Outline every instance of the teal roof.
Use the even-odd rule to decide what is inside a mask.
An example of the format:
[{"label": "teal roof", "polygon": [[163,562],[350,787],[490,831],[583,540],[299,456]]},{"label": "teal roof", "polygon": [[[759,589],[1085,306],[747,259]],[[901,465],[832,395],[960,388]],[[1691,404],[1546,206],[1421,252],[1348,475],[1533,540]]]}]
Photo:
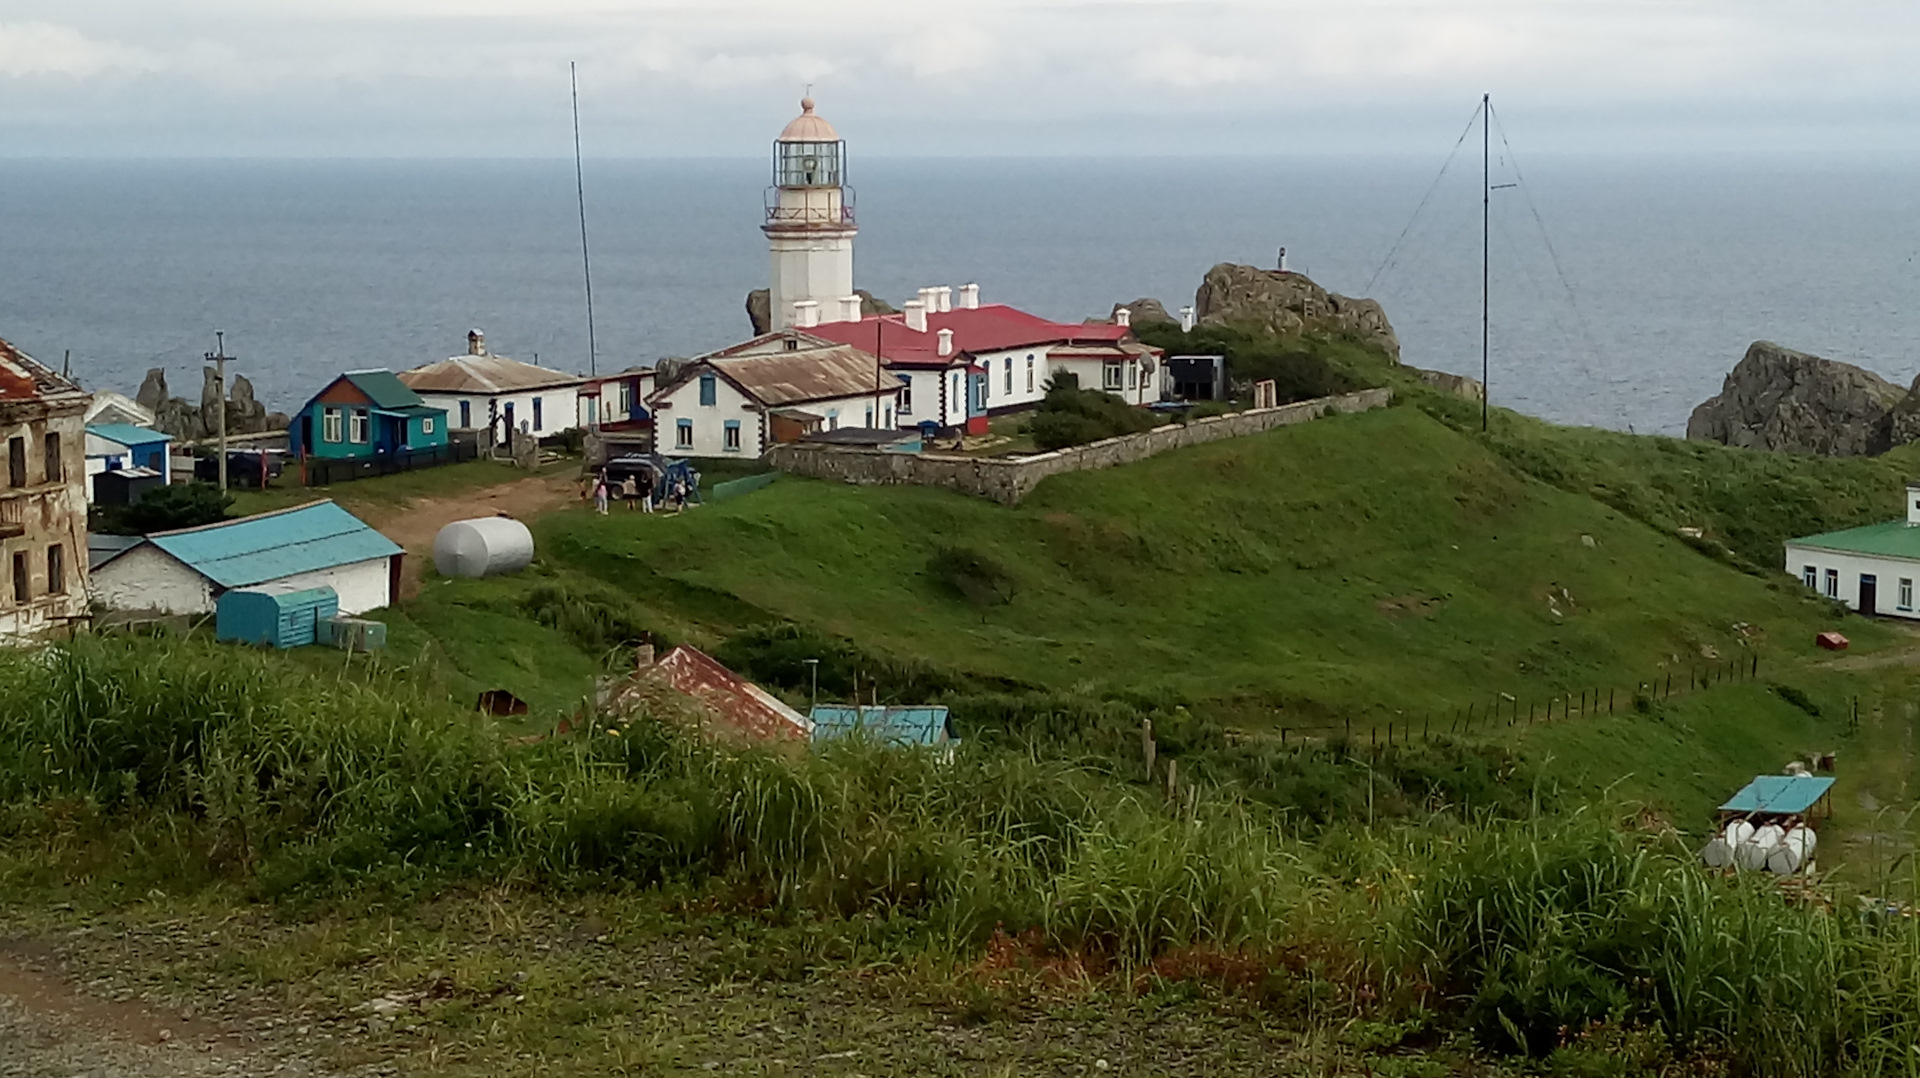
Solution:
[{"label": "teal roof", "polygon": [[192,529],[149,535],[146,540],[224,588],[246,587],[294,575],[401,554],[401,548],[332,501],[322,501],[300,507]]},{"label": "teal roof", "polygon": [[1909,526],[1904,519],[1788,540],[1790,545],[1905,558],[1920,560],[1920,526]]},{"label": "teal roof", "polygon": [[895,707],[819,705],[812,708],[810,716],[814,724],[813,740],[826,740],[863,731],[883,741],[898,745],[936,746],[949,741],[948,708],[941,706]]},{"label": "teal roof", "polygon": [[1829,791],[1835,782],[1834,778],[1786,775],[1757,777],[1720,807],[1723,812],[1795,815],[1804,813]]},{"label": "teal roof", "polygon": [[401,382],[393,372],[385,370],[349,371],[343,376],[365,394],[375,407],[388,410],[421,407],[425,407],[425,402],[416,392]]},{"label": "teal roof", "polygon": [[170,442],[173,436],[146,428],[127,424],[90,424],[85,428],[88,433],[128,447]]}]

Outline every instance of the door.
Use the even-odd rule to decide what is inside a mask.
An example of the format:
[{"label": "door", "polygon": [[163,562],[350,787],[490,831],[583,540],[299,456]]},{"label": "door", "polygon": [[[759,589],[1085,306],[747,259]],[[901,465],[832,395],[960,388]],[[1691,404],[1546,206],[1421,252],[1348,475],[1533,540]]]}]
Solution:
[{"label": "door", "polygon": [[502,414],[504,421],[505,434],[501,441],[511,443],[512,434],[515,429],[514,404],[510,400],[502,405]]},{"label": "door", "polygon": [[1859,588],[1859,601],[1858,610],[1864,614],[1872,614],[1877,612],[1877,577],[1872,574],[1861,574]]}]

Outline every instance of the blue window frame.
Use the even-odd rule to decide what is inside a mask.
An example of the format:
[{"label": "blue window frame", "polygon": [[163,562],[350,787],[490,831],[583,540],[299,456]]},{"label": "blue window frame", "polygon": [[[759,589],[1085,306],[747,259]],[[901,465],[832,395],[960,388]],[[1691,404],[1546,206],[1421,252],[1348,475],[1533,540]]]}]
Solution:
[{"label": "blue window frame", "polygon": [[676,448],[686,449],[693,447],[693,425],[691,419],[681,418],[676,422]]},{"label": "blue window frame", "polygon": [[717,378],[711,371],[700,374],[699,395],[699,403],[703,406],[714,406],[717,402]]},{"label": "blue window frame", "polygon": [[534,397],[531,402],[532,408],[532,430],[537,433],[543,429],[543,399],[539,397]]},{"label": "blue window frame", "polygon": [[723,450],[730,452],[741,452],[741,423],[737,420],[725,420],[724,425],[724,431]]},{"label": "blue window frame", "polygon": [[459,402],[459,421],[461,428],[466,429],[472,427],[471,418],[471,402],[467,400],[463,400]]}]

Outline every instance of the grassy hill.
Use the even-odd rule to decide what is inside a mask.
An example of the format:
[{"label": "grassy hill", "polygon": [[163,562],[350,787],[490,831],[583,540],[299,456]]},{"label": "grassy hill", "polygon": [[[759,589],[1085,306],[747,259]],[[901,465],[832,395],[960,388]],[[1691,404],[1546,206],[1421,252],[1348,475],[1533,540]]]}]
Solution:
[{"label": "grassy hill", "polygon": [[[1810,653],[1813,632],[1834,624],[1833,610],[1787,582],[1750,575],[1600,501],[1539,480],[1495,449],[1414,407],[1399,407],[1176,452],[1125,468],[1055,477],[1017,509],[921,488],[857,488],[788,478],[748,498],[701,508],[677,519],[561,513],[538,525],[545,560],[565,572],[598,580],[682,635],[719,637],[755,622],[793,621],[872,651],[1037,687],[1168,695],[1246,722],[1372,719],[1485,702],[1501,691],[1524,698],[1630,684],[1755,651],[1768,663]],[[954,590],[942,551],[993,567],[998,588],[977,602]],[[1855,634],[1868,646],[1882,634],[1864,625]]]}]

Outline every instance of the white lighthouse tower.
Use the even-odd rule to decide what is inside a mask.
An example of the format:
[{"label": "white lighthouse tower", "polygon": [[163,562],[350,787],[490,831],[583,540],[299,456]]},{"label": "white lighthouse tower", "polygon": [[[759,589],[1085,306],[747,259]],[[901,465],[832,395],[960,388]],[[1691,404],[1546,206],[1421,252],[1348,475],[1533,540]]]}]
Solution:
[{"label": "white lighthouse tower", "polygon": [[802,114],[787,125],[774,143],[773,184],[767,192],[764,231],[769,240],[771,261],[770,320],[772,329],[860,319],[860,309],[853,278],[853,243],[856,233],[853,190],[846,185],[846,144],[826,120],[815,114],[811,97],[801,100]]}]

